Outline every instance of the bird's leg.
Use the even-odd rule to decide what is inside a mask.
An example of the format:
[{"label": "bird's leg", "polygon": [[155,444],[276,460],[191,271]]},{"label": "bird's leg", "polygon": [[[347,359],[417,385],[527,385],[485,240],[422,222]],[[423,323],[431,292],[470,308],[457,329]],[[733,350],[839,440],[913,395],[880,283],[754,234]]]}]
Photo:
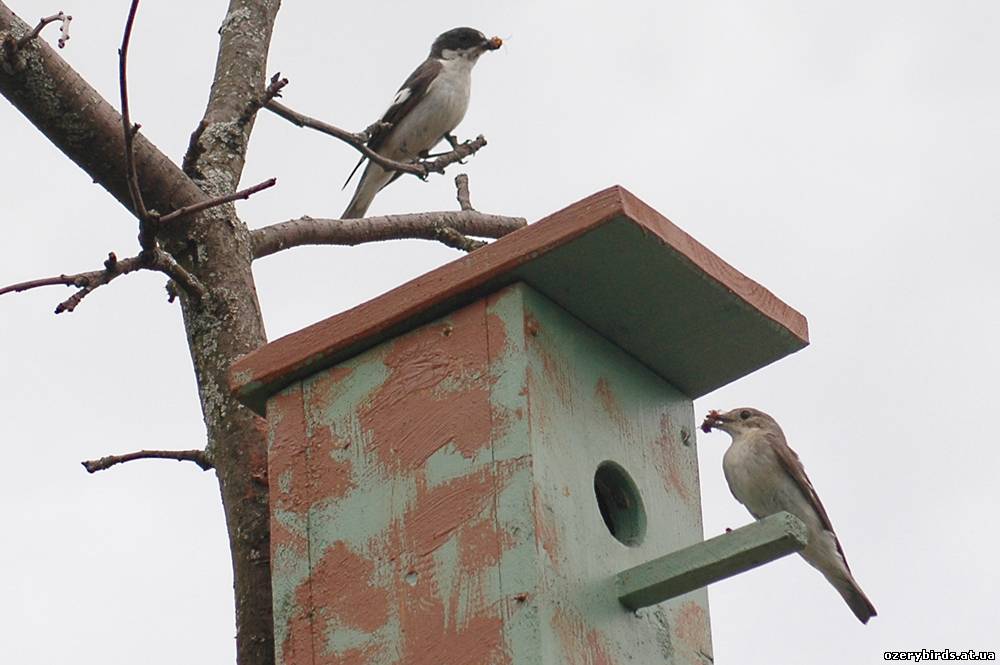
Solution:
[{"label": "bird's leg", "polygon": [[[446,155],[455,150],[461,145],[457,137],[450,133],[446,133],[443,137],[449,144],[451,147],[451,151],[436,153],[431,153],[428,151],[424,151],[418,155],[422,159],[428,159],[440,157]],[[466,160],[459,160],[458,164],[465,164]]]},{"label": "bird's leg", "polygon": [[[445,133],[444,137],[451,147],[453,151],[459,149],[460,143],[456,136],[450,133]],[[458,163],[463,165],[466,164],[466,160],[459,160]]]}]

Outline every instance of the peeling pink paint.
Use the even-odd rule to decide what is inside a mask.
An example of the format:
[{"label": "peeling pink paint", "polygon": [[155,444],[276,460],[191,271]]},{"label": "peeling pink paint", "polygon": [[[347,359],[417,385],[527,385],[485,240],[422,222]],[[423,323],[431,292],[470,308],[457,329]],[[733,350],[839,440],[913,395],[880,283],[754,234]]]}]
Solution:
[{"label": "peeling pink paint", "polygon": [[335,619],[338,625],[368,632],[377,630],[385,624],[389,617],[389,593],[377,585],[375,562],[366,554],[353,551],[348,545],[340,540],[325,550],[319,560],[313,563],[311,579],[312,600],[316,608],[316,623]]},{"label": "peeling pink paint", "polygon": [[560,541],[560,536],[558,528],[554,522],[552,513],[545,505],[537,485],[532,486],[533,511],[536,545],[540,550],[545,552],[554,571],[558,572],[561,566]]},{"label": "peeling pink paint", "polygon": [[310,452],[309,459],[309,473],[313,496],[320,500],[343,497],[356,487],[352,474],[353,470],[353,463],[350,456],[335,456],[333,452],[348,448],[349,442],[335,437],[329,426],[321,425],[316,428],[309,439]]},{"label": "peeling pink paint", "polygon": [[694,478],[691,473],[685,473],[680,462],[688,456],[681,448],[675,437],[671,435],[672,425],[668,415],[662,414],[660,421],[660,433],[653,444],[654,462],[668,490],[677,494],[687,504],[697,503],[697,491],[691,484]]},{"label": "peeling pink paint", "polygon": [[554,631],[559,638],[563,649],[562,656],[568,665],[615,665],[615,661],[609,656],[609,650],[605,645],[601,635],[597,630],[592,628],[581,618],[561,607],[557,607],[552,618],[552,626]]},{"label": "peeling pink paint", "polygon": [[[273,431],[268,458],[269,492],[272,510],[298,515],[304,522],[307,508],[307,497],[303,496],[301,490],[307,483],[307,473],[304,446],[306,430],[301,389],[297,387],[272,397],[268,405],[268,422]],[[287,529],[281,520],[271,520],[271,555],[273,560],[278,549],[283,547],[299,554],[305,554],[307,544],[303,536]]]},{"label": "peeling pink paint", "polygon": [[297,497],[294,490],[305,471],[304,447],[306,430],[301,389],[297,388],[273,396],[268,404],[268,421],[272,431],[268,455],[268,474],[270,479],[276,479],[283,475],[292,479],[289,491],[283,491],[276,481],[270,488],[271,501],[283,509],[292,509]]},{"label": "peeling pink paint", "polygon": [[702,606],[692,601],[686,601],[677,613],[674,622],[674,635],[693,652],[708,651],[710,647],[706,639],[709,633],[708,615]]},{"label": "peeling pink paint", "polygon": [[406,529],[405,546],[413,551],[417,556],[423,556],[434,551],[452,536],[453,532],[481,513],[488,507],[492,507],[494,481],[492,469],[483,466],[476,473],[458,478],[430,489],[418,486],[417,496],[412,509],[402,518]]},{"label": "peeling pink paint", "polygon": [[609,417],[623,432],[627,431],[631,428],[631,424],[629,420],[621,406],[618,402],[612,390],[610,383],[606,378],[602,377],[597,381],[595,392],[605,411]]},{"label": "peeling pink paint", "polygon": [[551,350],[546,348],[541,344],[536,344],[535,349],[542,362],[542,371],[544,377],[562,404],[568,404],[572,403],[573,388],[572,381],[569,374],[564,366],[563,360],[555,355]]},{"label": "peeling pink paint", "polygon": [[298,590],[295,596],[295,609],[287,621],[286,627],[288,631],[284,640],[279,647],[280,653],[279,660],[287,665],[310,665],[315,662],[313,651],[313,627],[311,617],[312,604],[307,580]]},{"label": "peeling pink paint", "polygon": [[502,298],[507,296],[510,290],[508,287],[486,297],[486,328],[488,344],[488,362],[492,365],[503,359],[509,351],[509,338],[505,322],[502,317],[495,313],[490,311],[496,302]]},{"label": "peeling pink paint", "polygon": [[334,403],[342,395],[346,385],[345,380],[353,374],[354,368],[338,365],[310,377],[306,399],[306,410],[314,418],[317,413],[321,412],[329,405]]},{"label": "peeling pink paint", "polygon": [[450,443],[466,457],[473,457],[477,450],[490,445],[491,420],[486,355],[483,340],[485,303],[477,302],[454,313],[449,323],[426,327],[393,341],[383,360],[389,371],[389,377],[359,413],[361,425],[372,433],[372,451],[388,470],[418,469],[440,448]]},{"label": "peeling pink paint", "polygon": [[[361,482],[410,489],[381,531],[365,543],[336,542],[320,552],[309,579],[297,592],[284,653],[295,655],[282,661],[287,665],[314,665],[312,660],[302,658],[306,648],[302,634],[313,631],[315,663],[362,664],[397,662],[419,665],[481,665],[510,663],[503,639],[503,602],[487,595],[496,591],[494,579],[503,548],[513,546],[515,539],[499,532],[495,498],[514,474],[531,460],[473,463],[474,459],[491,459],[479,453],[510,428],[511,414],[493,409],[489,396],[493,381],[486,341],[487,328],[500,345],[489,350],[501,355],[505,337],[501,321],[488,318],[483,300],[453,313],[446,322],[418,329],[384,345],[377,354],[388,375],[356,412],[365,438],[363,456],[343,453],[356,444],[323,423],[323,413],[340,389],[337,384],[343,377],[311,382],[309,412],[314,425],[309,438],[309,474],[313,502],[342,498]],[[467,460],[467,472],[432,485],[427,478],[428,459],[447,445]],[[336,654],[326,653],[325,632],[341,628],[386,636]],[[447,543],[457,551],[456,570],[440,570],[434,555]],[[386,654],[386,639],[396,656]]]}]

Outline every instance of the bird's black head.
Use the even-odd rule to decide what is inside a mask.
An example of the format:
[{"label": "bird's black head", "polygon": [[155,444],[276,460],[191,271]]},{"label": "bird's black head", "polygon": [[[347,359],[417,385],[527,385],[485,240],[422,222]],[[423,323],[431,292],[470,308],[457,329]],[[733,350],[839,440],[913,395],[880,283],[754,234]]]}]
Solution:
[{"label": "bird's black head", "polygon": [[483,33],[470,27],[459,27],[447,31],[438,36],[431,47],[431,56],[446,59],[450,56],[463,55],[467,57],[471,55],[479,56],[482,52],[499,48],[502,42],[498,37],[487,39]]}]

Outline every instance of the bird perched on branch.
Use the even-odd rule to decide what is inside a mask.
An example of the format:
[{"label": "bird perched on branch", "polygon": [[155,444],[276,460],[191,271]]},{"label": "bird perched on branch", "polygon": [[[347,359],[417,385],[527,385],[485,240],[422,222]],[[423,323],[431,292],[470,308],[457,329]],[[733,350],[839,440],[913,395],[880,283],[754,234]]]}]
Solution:
[{"label": "bird perched on branch", "polygon": [[[376,130],[366,145],[376,152],[393,161],[410,162],[424,156],[461,122],[469,104],[472,68],[484,52],[499,49],[503,41],[498,37],[487,39],[479,30],[461,26],[445,32],[434,41],[427,59],[418,66],[399,89],[391,105],[381,118],[381,122],[389,125]],[[386,170],[370,161],[365,169],[352,199],[342,215],[344,219],[363,217],[377,192],[397,178],[401,173]],[[363,156],[348,178],[345,187],[364,161]]]},{"label": "bird perched on branch", "polygon": [[841,595],[857,618],[864,624],[877,612],[853,577],[829,518],[797,455],[787,444],[782,430],[771,416],[753,408],[740,408],[723,413],[713,410],[705,418],[701,429],[707,433],[714,428],[728,433],[733,441],[723,457],[723,470],[732,494],[757,520],[781,511],[787,511],[802,520],[808,529],[808,544],[800,554],[810,565],[819,570]]}]

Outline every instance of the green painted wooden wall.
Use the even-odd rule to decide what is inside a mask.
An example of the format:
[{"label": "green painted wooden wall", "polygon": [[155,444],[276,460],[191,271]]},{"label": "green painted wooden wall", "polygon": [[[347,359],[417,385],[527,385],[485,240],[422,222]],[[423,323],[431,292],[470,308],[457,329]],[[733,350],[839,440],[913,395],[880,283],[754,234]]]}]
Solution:
[{"label": "green painted wooden wall", "polygon": [[[530,287],[517,283],[285,388],[266,403],[270,432],[269,471],[272,499],[272,558],[278,662],[282,665],[333,663],[422,665],[701,664],[712,661],[706,590],[702,589],[633,613],[617,601],[616,574],[703,539],[692,402],[657,375]],[[628,545],[612,536],[594,493],[597,469],[605,513]],[[623,469],[635,487],[621,479]]]}]

